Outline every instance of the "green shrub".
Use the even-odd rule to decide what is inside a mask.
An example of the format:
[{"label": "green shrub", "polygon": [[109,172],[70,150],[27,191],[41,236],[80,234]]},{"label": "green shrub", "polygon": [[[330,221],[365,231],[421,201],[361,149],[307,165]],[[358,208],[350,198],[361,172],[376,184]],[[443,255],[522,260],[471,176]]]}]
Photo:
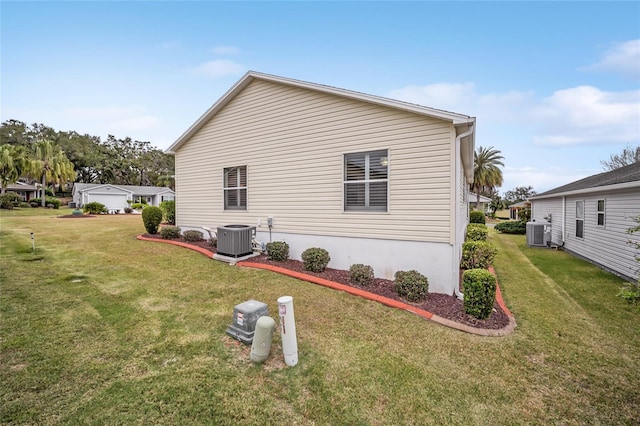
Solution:
[{"label": "green shrub", "polygon": [[149,206],[144,208],[142,212],[142,217],[145,228],[149,234],[156,234],[159,226],[162,220],[162,211],[159,207],[153,206]]},{"label": "green shrub", "polygon": [[[190,242],[199,242],[204,240],[203,234],[201,231],[193,230],[186,230],[188,231],[184,231],[182,235],[185,241]],[[146,210],[149,208],[145,209]]]},{"label": "green shrub", "polygon": [[289,257],[289,246],[286,242],[282,241],[276,241],[274,242],[270,242],[266,244],[266,248],[268,259],[276,261],[286,261]]},{"label": "green shrub", "polygon": [[171,200],[161,202],[160,207],[163,211],[164,218],[165,222],[171,225],[175,225],[175,201]]},{"label": "green shrub", "polygon": [[208,245],[213,248],[217,248],[217,239],[215,238],[211,238],[207,240]]},{"label": "green shrub", "polygon": [[146,206],[146,204],[138,203],[133,203],[132,205],[131,203],[131,208],[137,210],[141,210],[145,208]]},{"label": "green shrub", "polygon": [[518,221],[508,221],[506,222],[502,222],[495,225],[495,230],[507,234],[511,234],[526,235],[526,224],[522,222]]},{"label": "green shrub", "polygon": [[126,207],[125,206],[124,211],[127,214],[131,214],[133,211],[134,210],[130,207]]},{"label": "green shrub", "polygon": [[481,211],[475,210],[470,212],[470,223],[478,223],[485,224],[485,214]]},{"label": "green shrub", "polygon": [[496,289],[496,278],[488,271],[484,269],[472,269],[464,272],[463,277],[463,287],[464,297],[463,304],[465,312],[479,319],[486,319],[491,315],[495,301]]},{"label": "green shrub", "polygon": [[462,257],[460,267],[463,269],[487,268],[493,261],[497,252],[497,250],[493,244],[485,241],[468,241],[463,244]]},{"label": "green shrub", "polygon": [[327,250],[320,248],[314,247],[306,250],[302,253],[302,258],[304,265],[305,270],[319,273],[325,270],[330,260],[330,256]]},{"label": "green shrub", "polygon": [[20,204],[22,198],[17,194],[13,192],[6,192],[0,196],[0,209],[12,209]]},{"label": "green shrub", "polygon": [[353,264],[350,268],[350,283],[363,286],[368,286],[372,284],[374,279],[374,271],[372,267],[368,265],[360,264]]},{"label": "green shrub", "polygon": [[[46,207],[51,207],[55,209],[59,209],[60,203],[60,202],[57,198],[48,196],[45,199],[45,203]],[[33,207],[39,207],[41,204],[41,198],[34,198],[28,201],[32,208]]]},{"label": "green shrub", "polygon": [[175,226],[166,226],[161,228],[160,233],[160,234],[163,239],[174,239],[179,238],[181,234],[181,230],[179,227]]},{"label": "green shrub", "polygon": [[428,278],[415,270],[408,271],[397,271],[395,274],[395,281],[394,283],[396,292],[401,297],[406,299],[411,302],[418,302],[426,299],[428,295]]},{"label": "green shrub", "polygon": [[108,211],[105,205],[101,203],[97,202],[91,202],[84,205],[83,210],[85,213],[92,214],[104,214],[108,213]]},{"label": "green shrub", "polygon": [[471,223],[467,226],[467,230],[466,241],[483,241],[487,239],[488,235],[488,230],[486,225],[477,223]]},{"label": "green shrub", "polygon": [[29,205],[33,208],[35,208],[39,207],[41,203],[41,199],[39,198],[33,198],[28,201]]},{"label": "green shrub", "polygon": [[19,202],[18,207],[23,208],[29,208],[31,207],[29,203],[27,202],[21,201],[23,202]]}]

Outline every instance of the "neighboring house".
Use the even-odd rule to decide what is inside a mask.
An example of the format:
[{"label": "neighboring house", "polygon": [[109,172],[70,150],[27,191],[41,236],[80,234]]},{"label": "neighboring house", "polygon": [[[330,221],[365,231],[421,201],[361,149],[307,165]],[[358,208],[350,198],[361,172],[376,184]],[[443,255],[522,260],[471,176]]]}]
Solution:
[{"label": "neighboring house", "polygon": [[532,197],[532,221],[541,222],[546,220],[551,222],[551,241],[567,251],[586,259],[624,278],[631,280],[638,280],[640,264],[635,259],[637,253],[628,241],[640,242],[640,233],[628,234],[629,229],[638,225],[635,220],[640,214],[640,162],[617,169],[588,177]]},{"label": "neighboring house", "polygon": [[175,192],[167,187],[144,186],[124,185],[102,184],[75,183],[72,191],[73,201],[78,208],[82,207],[86,204],[92,202],[98,202],[105,205],[110,212],[122,212],[129,204],[128,200],[133,203],[140,202],[143,198],[150,205],[159,206],[162,201],[170,200],[174,200],[175,196]]},{"label": "neighboring house", "polygon": [[528,199],[524,201],[520,201],[520,202],[509,205],[509,215],[510,219],[515,220],[520,220],[521,218],[520,211],[523,209],[529,208],[531,207],[531,203]]},{"label": "neighboring house", "polygon": [[24,201],[28,201],[33,198],[37,198],[38,197],[37,193],[38,189],[34,185],[30,185],[26,183],[21,182],[17,182],[8,184],[6,188],[5,187],[6,192],[12,192],[16,193],[21,196]]},{"label": "neighboring house", "polygon": [[[490,214],[490,210],[489,206],[492,201],[493,200],[480,194],[480,210],[486,214]],[[477,203],[478,199],[477,198],[477,194],[469,191],[469,206],[470,210],[476,210]]]},{"label": "neighboring house", "polygon": [[323,85],[249,71],[166,151],[175,155],[176,190],[181,194],[176,206],[176,224],[183,229],[221,226],[231,224],[257,225],[257,238],[260,242],[285,241],[289,244],[291,257],[297,260],[308,247],[322,247],[330,252],[332,268],[347,269],[354,263],[373,265],[376,276],[392,279],[396,271],[416,269],[428,277],[431,291],[452,294],[459,281],[459,264],[468,218],[468,186],[473,177],[475,118],[463,115]]}]

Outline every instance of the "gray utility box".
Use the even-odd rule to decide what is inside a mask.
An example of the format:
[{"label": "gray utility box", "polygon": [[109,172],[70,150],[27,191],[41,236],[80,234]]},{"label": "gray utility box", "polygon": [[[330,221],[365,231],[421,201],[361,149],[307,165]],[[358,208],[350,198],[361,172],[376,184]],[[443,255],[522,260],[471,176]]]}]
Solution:
[{"label": "gray utility box", "polygon": [[232,257],[240,257],[251,254],[253,253],[252,244],[253,237],[256,235],[256,227],[247,225],[225,225],[217,228],[217,253],[221,255]]},{"label": "gray utility box", "polygon": [[251,344],[253,340],[257,320],[263,316],[268,316],[268,307],[265,303],[254,300],[249,300],[235,306],[233,313],[233,323],[227,328],[226,333],[230,336],[246,344]]}]

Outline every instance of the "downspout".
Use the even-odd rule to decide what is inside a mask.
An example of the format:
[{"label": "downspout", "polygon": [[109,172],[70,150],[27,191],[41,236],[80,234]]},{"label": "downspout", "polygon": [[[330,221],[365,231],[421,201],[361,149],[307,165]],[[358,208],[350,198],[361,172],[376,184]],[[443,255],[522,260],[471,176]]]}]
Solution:
[{"label": "downspout", "polygon": [[562,247],[564,247],[565,241],[565,236],[566,216],[566,196],[562,196],[562,220],[561,233],[562,231],[561,237],[562,243]]},{"label": "downspout", "polygon": [[[456,262],[458,263],[458,268],[455,269],[454,276],[454,291],[455,295],[459,300],[463,300],[464,295],[459,288],[459,268],[460,259],[457,252],[457,244],[459,236],[458,233],[458,229],[456,229],[455,234],[454,249],[452,253],[454,267]],[[455,156],[456,154],[455,164],[457,165],[461,163],[461,150],[460,146],[462,138],[466,137],[472,134],[475,129],[475,125],[472,123],[467,131],[457,136],[455,142]],[[460,192],[461,188],[460,175],[456,167],[455,173],[456,177],[455,181],[456,183],[456,188],[455,192],[456,196],[456,202],[454,205],[458,206],[458,203],[460,199]],[[456,227],[462,220],[459,213],[459,208],[456,208]],[[465,211],[468,211],[468,201],[467,204]]]}]

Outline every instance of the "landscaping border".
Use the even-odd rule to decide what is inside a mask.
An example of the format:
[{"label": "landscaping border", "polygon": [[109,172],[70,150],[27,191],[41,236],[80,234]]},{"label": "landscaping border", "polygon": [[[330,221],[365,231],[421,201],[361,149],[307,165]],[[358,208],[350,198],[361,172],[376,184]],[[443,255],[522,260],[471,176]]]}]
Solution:
[{"label": "landscaping border", "polygon": [[[395,308],[407,311],[426,319],[448,327],[472,334],[491,337],[501,337],[512,333],[516,326],[515,318],[506,306],[498,283],[496,281],[496,301],[501,308],[509,318],[509,324],[501,329],[482,329],[469,326],[435,315],[430,312],[406,303],[372,293],[353,287],[276,266],[248,261],[241,261],[236,264],[242,267],[247,267],[267,270],[285,275],[315,284],[342,291]],[[166,243],[194,250],[212,259],[214,254],[206,249],[178,241],[149,238],[139,235],[138,240]],[[495,271],[491,265],[488,270],[495,276]]]}]

